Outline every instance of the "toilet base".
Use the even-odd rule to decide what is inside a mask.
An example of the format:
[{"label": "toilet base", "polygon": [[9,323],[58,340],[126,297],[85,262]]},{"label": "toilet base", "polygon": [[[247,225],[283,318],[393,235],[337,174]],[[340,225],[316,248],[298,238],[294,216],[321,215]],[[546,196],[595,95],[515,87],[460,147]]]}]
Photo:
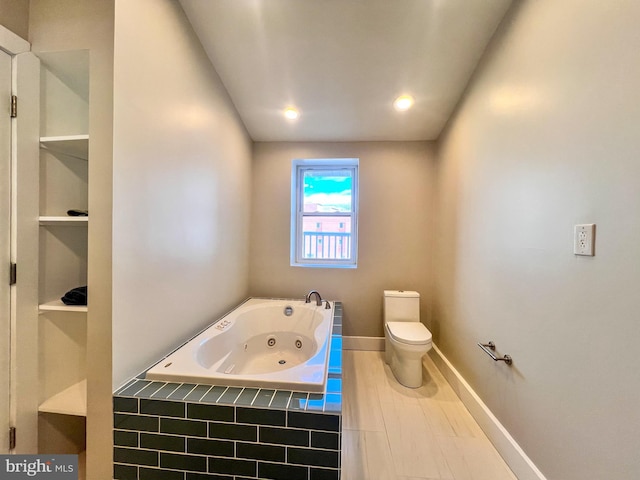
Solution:
[{"label": "toilet base", "polygon": [[415,348],[410,351],[403,351],[399,353],[387,336],[385,338],[385,361],[389,366],[397,381],[402,385],[411,388],[418,388],[423,385],[422,369],[422,358],[426,353],[430,347]]},{"label": "toilet base", "polygon": [[419,388],[423,384],[422,371],[422,364],[421,359],[409,361],[402,361],[396,356],[392,354],[392,360],[391,358],[390,368],[396,379],[399,383],[406,387],[413,388]]}]

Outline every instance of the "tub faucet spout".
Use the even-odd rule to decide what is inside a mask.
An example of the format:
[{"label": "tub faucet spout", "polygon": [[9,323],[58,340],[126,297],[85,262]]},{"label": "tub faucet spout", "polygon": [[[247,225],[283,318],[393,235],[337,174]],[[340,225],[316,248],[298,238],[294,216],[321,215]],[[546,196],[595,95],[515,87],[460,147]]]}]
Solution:
[{"label": "tub faucet spout", "polygon": [[322,300],[321,296],[319,292],[315,290],[311,290],[306,296],[305,299],[305,303],[310,303],[311,301],[311,296],[315,294],[316,296],[316,303],[317,307],[322,305]]}]

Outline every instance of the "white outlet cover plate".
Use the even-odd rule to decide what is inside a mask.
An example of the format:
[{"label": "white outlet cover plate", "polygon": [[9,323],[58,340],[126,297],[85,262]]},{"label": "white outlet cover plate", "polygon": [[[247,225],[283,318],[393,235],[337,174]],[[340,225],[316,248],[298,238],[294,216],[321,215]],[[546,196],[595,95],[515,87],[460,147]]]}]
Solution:
[{"label": "white outlet cover plate", "polygon": [[574,255],[591,256],[595,256],[595,224],[581,224],[574,226]]}]

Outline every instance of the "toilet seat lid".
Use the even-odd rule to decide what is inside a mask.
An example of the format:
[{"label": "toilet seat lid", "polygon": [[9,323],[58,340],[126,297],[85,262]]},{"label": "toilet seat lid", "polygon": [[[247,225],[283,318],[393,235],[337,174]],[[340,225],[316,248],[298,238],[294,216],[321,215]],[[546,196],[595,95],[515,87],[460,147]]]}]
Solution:
[{"label": "toilet seat lid", "polygon": [[409,344],[416,345],[429,344],[432,340],[432,333],[420,322],[388,322],[387,325],[388,331],[392,338],[399,342]]}]

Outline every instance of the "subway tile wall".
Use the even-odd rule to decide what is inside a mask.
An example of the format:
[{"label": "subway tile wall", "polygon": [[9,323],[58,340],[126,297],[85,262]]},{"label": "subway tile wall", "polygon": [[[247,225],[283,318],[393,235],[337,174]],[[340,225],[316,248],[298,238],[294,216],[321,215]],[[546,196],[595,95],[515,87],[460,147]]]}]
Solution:
[{"label": "subway tile wall", "polygon": [[334,306],[334,320],[326,392],[322,394],[273,389],[232,387],[151,381],[138,376],[114,393],[114,480],[237,480],[260,479],[287,480],[340,480],[341,459],[342,375],[342,305],[337,301]]}]

